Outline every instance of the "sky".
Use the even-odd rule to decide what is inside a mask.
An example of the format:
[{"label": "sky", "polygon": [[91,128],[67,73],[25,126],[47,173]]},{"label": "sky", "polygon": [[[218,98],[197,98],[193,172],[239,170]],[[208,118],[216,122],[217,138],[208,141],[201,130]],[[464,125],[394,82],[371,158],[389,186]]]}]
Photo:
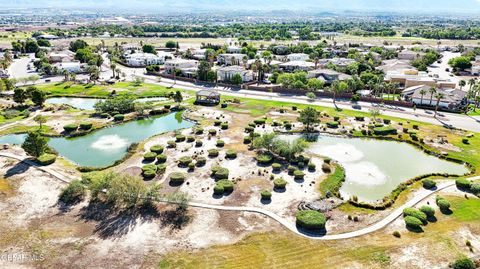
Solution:
[{"label": "sky", "polygon": [[312,11],[340,11],[344,10],[363,11],[390,11],[432,13],[440,12],[447,13],[459,13],[464,12],[473,13],[480,12],[480,0],[302,0],[244,0],[240,1],[236,0],[131,0],[0,0],[0,8],[10,8],[14,7],[18,8],[45,7],[49,6],[58,8],[83,7],[105,9],[117,8],[129,10],[148,10],[154,8],[159,10],[178,11],[191,12],[189,11],[214,9],[223,10],[278,10],[283,9],[295,11],[305,10]]}]

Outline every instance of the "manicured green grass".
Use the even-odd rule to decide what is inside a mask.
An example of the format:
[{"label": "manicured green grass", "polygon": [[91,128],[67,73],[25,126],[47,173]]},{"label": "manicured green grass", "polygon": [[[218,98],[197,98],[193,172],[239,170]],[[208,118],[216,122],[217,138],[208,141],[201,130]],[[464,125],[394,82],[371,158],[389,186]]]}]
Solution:
[{"label": "manicured green grass", "polygon": [[10,119],[6,119],[3,115],[0,114],[0,124],[13,122],[24,119],[25,117],[21,115]]},{"label": "manicured green grass", "polygon": [[448,197],[447,199],[451,204],[451,209],[453,212],[451,216],[460,221],[467,222],[480,221],[480,199],[474,198],[466,199],[462,197]]},{"label": "manicured green grass", "polygon": [[339,165],[334,165],[334,167],[335,171],[327,176],[327,178],[320,183],[319,186],[319,191],[324,195],[329,191],[333,194],[338,193],[339,190],[342,185],[345,178],[345,171],[343,167]]},{"label": "manicured green grass", "polygon": [[[12,134],[19,133],[26,133],[32,131],[36,131],[40,128],[37,126],[26,126],[20,125],[22,126],[14,126],[10,128],[5,129],[0,131],[0,135]],[[54,130],[49,127],[44,125],[44,127],[43,125],[41,131],[43,134],[52,135],[58,135]]]}]

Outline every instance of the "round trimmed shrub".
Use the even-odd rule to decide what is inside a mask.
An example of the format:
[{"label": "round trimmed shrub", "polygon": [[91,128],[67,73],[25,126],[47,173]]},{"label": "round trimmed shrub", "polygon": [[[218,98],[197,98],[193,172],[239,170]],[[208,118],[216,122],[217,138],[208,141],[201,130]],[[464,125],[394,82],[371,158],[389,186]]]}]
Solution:
[{"label": "round trimmed shrub", "polygon": [[246,133],[250,133],[254,132],[254,127],[248,126],[246,128],[245,126],[245,131]]},{"label": "round trimmed shrub", "polygon": [[269,154],[261,154],[257,156],[256,155],[256,159],[258,163],[263,164],[268,164],[273,161],[273,156]]},{"label": "round trimmed shrub", "polygon": [[37,163],[41,165],[48,165],[53,164],[56,160],[57,155],[51,154],[46,153],[44,154],[43,154],[36,159]]},{"label": "round trimmed shrub", "polygon": [[314,163],[310,162],[309,164],[308,162],[308,170],[313,171],[317,170],[316,169],[316,165]]},{"label": "round trimmed shrub", "polygon": [[223,122],[219,120],[215,120],[214,122],[214,126],[220,126],[222,123]]},{"label": "round trimmed shrub", "polygon": [[438,207],[439,207],[441,211],[449,211],[451,205],[449,201],[443,198],[439,198],[441,199],[437,199],[436,203]]},{"label": "round trimmed shrub", "polygon": [[225,130],[229,128],[229,124],[225,122],[221,124],[221,129]]},{"label": "round trimmed shrub", "polygon": [[216,142],[216,146],[219,147],[224,147],[225,143],[223,140],[217,140]]},{"label": "round trimmed shrub", "polygon": [[231,181],[226,179],[222,179],[217,182],[217,184],[223,186],[225,192],[230,192],[234,190],[234,183]]},{"label": "round trimmed shrub", "polygon": [[192,162],[188,164],[189,171],[190,170],[194,170],[195,166],[196,166],[195,163]]},{"label": "round trimmed shrub", "polygon": [[222,185],[220,185],[216,184],[214,187],[214,193],[215,195],[219,195],[223,194],[225,190],[224,189]]},{"label": "round trimmed shrub", "polygon": [[89,130],[93,127],[93,123],[85,122],[84,123],[80,123],[80,129],[85,130]]},{"label": "round trimmed shrub", "polygon": [[235,159],[237,156],[237,152],[235,150],[229,149],[231,150],[227,150],[226,154],[226,158],[231,159]]},{"label": "round trimmed shrub", "polygon": [[192,158],[188,156],[184,156],[180,158],[179,161],[179,165],[186,167],[187,166],[191,163],[192,163]]},{"label": "round trimmed shrub", "polygon": [[293,174],[296,169],[297,168],[291,165],[290,164],[287,168],[288,173],[289,175],[293,175]]},{"label": "round trimmed shrub", "polygon": [[69,124],[64,126],[63,125],[63,129],[67,132],[72,132],[77,130],[78,129],[78,125],[74,124]]},{"label": "round trimmed shrub", "polygon": [[157,173],[160,174],[164,174],[166,171],[166,164],[160,164],[158,165],[157,166]]},{"label": "round trimmed shrub", "polygon": [[295,170],[294,173],[294,179],[297,180],[302,180],[304,179],[304,175],[305,175],[302,171],[298,170]]},{"label": "round trimmed shrub", "polygon": [[335,121],[331,122],[327,122],[326,124],[328,128],[337,128],[339,127],[339,123]]},{"label": "round trimmed shrub", "polygon": [[423,222],[415,217],[411,216],[407,216],[404,218],[405,224],[406,222],[407,227],[415,229],[419,229],[423,223],[421,223]]},{"label": "round trimmed shrub", "polygon": [[195,138],[192,136],[188,136],[187,138],[187,142],[189,142],[190,143],[195,141]]},{"label": "round trimmed shrub", "polygon": [[420,208],[420,211],[424,213],[428,218],[430,218],[434,217],[435,213],[435,211],[432,207],[428,206],[425,205]]},{"label": "round trimmed shrub", "polygon": [[145,161],[154,161],[156,159],[157,155],[156,153],[152,152],[148,152],[146,153],[145,153],[143,157]]},{"label": "round trimmed shrub", "polygon": [[182,142],[186,140],[186,136],[184,135],[178,134],[180,135],[176,135],[175,140],[176,138],[176,142]]},{"label": "round trimmed shrub", "polygon": [[142,168],[142,172],[144,172],[148,170],[150,170],[156,172],[157,170],[157,166],[153,164],[146,164],[148,165],[144,165]]},{"label": "round trimmed shrub", "polygon": [[186,178],[186,175],[183,173],[179,172],[175,172],[171,174],[170,175],[170,182],[175,183],[176,183],[180,184],[184,182]]},{"label": "round trimmed shrub", "polygon": [[461,258],[456,260],[452,265],[452,268],[455,269],[475,269],[476,267],[475,263],[470,259],[466,257],[465,258]]},{"label": "round trimmed shrub", "polygon": [[262,119],[255,119],[254,122],[256,125],[262,125],[266,123],[266,119],[264,118],[260,118]]},{"label": "round trimmed shrub", "polygon": [[431,179],[424,179],[422,182],[423,187],[426,189],[431,189],[435,187],[436,187],[436,182]]},{"label": "round trimmed shrub", "polygon": [[150,151],[156,153],[156,154],[160,154],[163,153],[164,149],[164,147],[160,145],[155,145],[151,147],[150,146]]},{"label": "round trimmed shrub", "polygon": [[217,133],[218,132],[214,129],[209,129],[208,131],[209,135],[215,136]]},{"label": "round trimmed shrub", "polygon": [[328,158],[328,157],[324,159],[324,163],[329,164],[331,163],[331,158]]},{"label": "round trimmed shrub", "polygon": [[219,155],[219,151],[216,149],[209,149],[208,152],[208,156],[211,157],[218,157]]},{"label": "round trimmed shrub", "polygon": [[414,217],[418,219],[423,223],[426,223],[427,221],[427,215],[424,213],[414,208],[405,208],[403,211],[404,216],[410,216]]},{"label": "round trimmed shrub", "polygon": [[266,200],[270,200],[272,195],[272,193],[271,192],[267,190],[262,190],[260,194],[261,194],[261,199]]},{"label": "round trimmed shrub", "polygon": [[113,116],[114,120],[115,121],[123,121],[125,117],[123,114],[117,114]]},{"label": "round trimmed shrub", "polygon": [[300,227],[310,230],[322,230],[326,227],[325,226],[327,220],[324,214],[314,210],[301,210],[296,213],[296,224]]},{"label": "round trimmed shrub", "polygon": [[198,135],[203,134],[204,130],[203,128],[197,127],[199,128],[195,128],[194,133]]},{"label": "round trimmed shrub", "polygon": [[150,179],[155,177],[156,175],[156,171],[152,170],[146,170],[142,172],[142,174],[144,177],[145,178]]},{"label": "round trimmed shrub", "polygon": [[292,123],[288,122],[285,122],[284,125],[285,129],[290,130],[292,127]]},{"label": "round trimmed shrub", "polygon": [[249,144],[253,141],[252,140],[251,138],[247,136],[248,137],[244,137],[243,142],[245,144]]},{"label": "round trimmed shrub", "polygon": [[203,142],[200,140],[196,140],[195,143],[195,147],[202,147],[203,146]]},{"label": "round trimmed shrub", "polygon": [[203,166],[205,165],[207,160],[206,159],[205,157],[201,156],[199,157],[197,157],[196,160],[196,166],[199,167]]},{"label": "round trimmed shrub", "polygon": [[287,181],[286,181],[282,178],[278,178],[273,181],[274,185],[275,188],[280,189],[284,189],[286,186],[287,185]]},{"label": "round trimmed shrub", "polygon": [[167,141],[167,147],[170,148],[176,148],[176,142],[172,140],[168,140],[170,141]]},{"label": "round trimmed shrub", "polygon": [[167,160],[167,156],[164,154],[159,154],[158,156],[157,154],[157,159],[158,163],[165,163]]},{"label": "round trimmed shrub", "polygon": [[228,179],[229,175],[229,170],[227,168],[221,167],[213,173],[213,174],[216,180]]},{"label": "round trimmed shrub", "polygon": [[273,171],[280,171],[282,167],[283,166],[279,163],[273,163],[272,166]]},{"label": "round trimmed shrub", "polygon": [[107,113],[101,113],[100,116],[102,118],[108,118],[110,115]]},{"label": "round trimmed shrub", "polygon": [[464,178],[459,178],[458,180],[457,178],[455,182],[458,189],[467,190],[469,190],[471,185],[471,182],[468,180]]}]

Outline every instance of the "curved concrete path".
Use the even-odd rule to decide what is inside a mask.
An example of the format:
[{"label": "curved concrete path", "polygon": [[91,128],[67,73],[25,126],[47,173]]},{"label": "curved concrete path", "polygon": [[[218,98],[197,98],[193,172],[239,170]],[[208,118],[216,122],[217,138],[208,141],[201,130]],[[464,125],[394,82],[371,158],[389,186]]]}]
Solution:
[{"label": "curved concrete path", "polygon": [[[188,205],[194,207],[216,210],[249,212],[262,214],[273,219],[297,235],[316,240],[337,240],[353,238],[371,233],[379,230],[385,227],[403,214],[403,209],[414,206],[430,196],[444,189],[455,186],[455,181],[450,181],[439,185],[433,190],[422,189],[416,193],[414,198],[397,208],[382,220],[368,227],[355,231],[338,234],[332,234],[320,235],[304,233],[298,230],[295,224],[276,214],[267,210],[261,208],[253,207],[227,206],[223,205],[215,205],[197,202],[189,202]],[[47,167],[39,166],[35,163],[24,156],[18,156],[8,153],[0,152],[0,156],[16,159],[32,166],[51,175],[65,183],[69,183],[72,179],[52,170]],[[469,180],[475,180],[480,179],[480,176],[479,176],[469,178]],[[158,202],[168,203],[172,203],[171,201],[161,200]]]}]

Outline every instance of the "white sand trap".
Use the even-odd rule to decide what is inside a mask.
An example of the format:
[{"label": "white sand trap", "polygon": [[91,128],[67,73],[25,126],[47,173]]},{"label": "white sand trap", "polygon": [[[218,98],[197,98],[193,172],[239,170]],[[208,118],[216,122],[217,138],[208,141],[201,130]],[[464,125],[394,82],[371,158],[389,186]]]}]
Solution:
[{"label": "white sand trap", "polygon": [[100,137],[98,140],[91,144],[91,147],[97,149],[105,151],[113,150],[117,150],[125,147],[128,145],[128,141],[126,139],[122,138],[117,135],[107,135]]}]

